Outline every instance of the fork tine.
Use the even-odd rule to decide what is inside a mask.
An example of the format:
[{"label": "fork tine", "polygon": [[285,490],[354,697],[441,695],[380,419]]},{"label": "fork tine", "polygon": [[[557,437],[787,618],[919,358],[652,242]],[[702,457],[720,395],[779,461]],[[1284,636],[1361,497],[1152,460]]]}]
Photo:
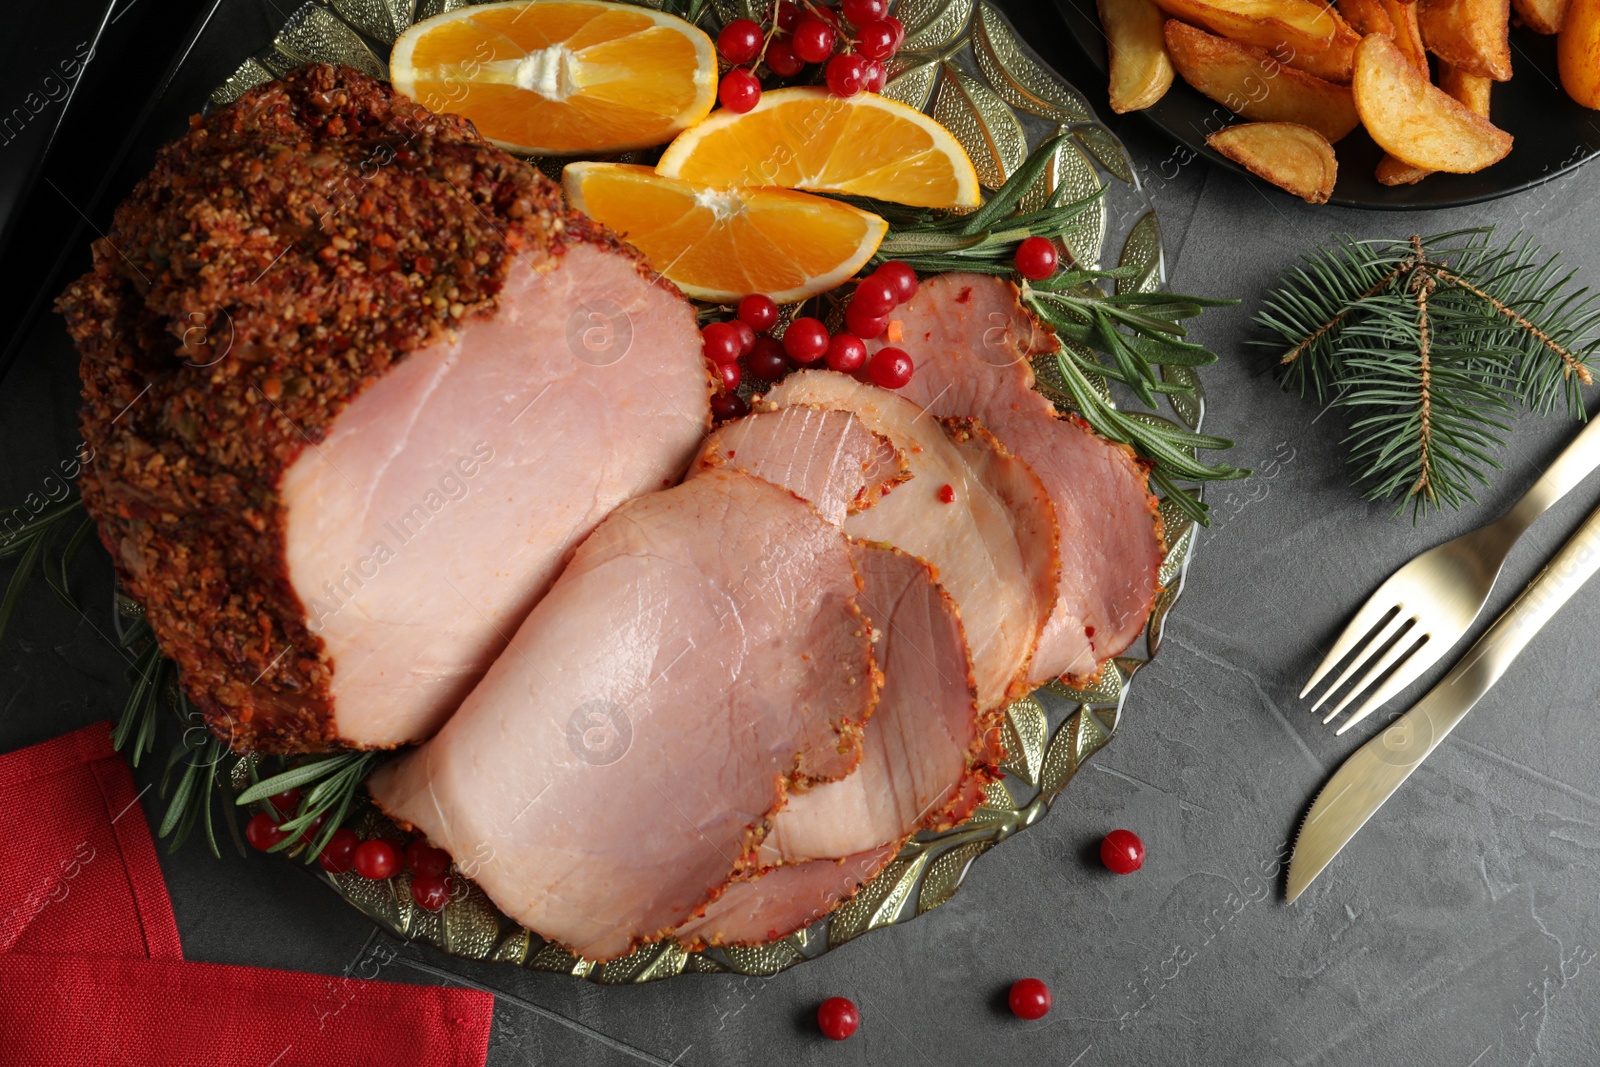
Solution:
[{"label": "fork tine", "polygon": [[1428,635],[1420,632],[1420,626],[1405,631],[1382,656],[1378,658],[1362,677],[1327,714],[1322,721],[1326,724],[1357,700],[1392,667],[1404,657],[1408,657],[1427,641]]},{"label": "fork tine", "polygon": [[1384,591],[1381,587],[1362,607],[1340,635],[1329,653],[1325,656],[1299,694],[1303,700],[1333,668],[1362,643],[1362,639],[1380,623],[1389,613],[1398,611],[1398,606],[1381,596]]},{"label": "fork tine", "polygon": [[1350,663],[1334,682],[1330,684],[1312,706],[1310,710],[1314,712],[1339,690],[1355,672],[1379,654],[1387,643],[1405,626],[1413,621],[1412,617],[1397,609],[1392,618],[1382,626],[1372,639],[1362,644],[1352,657]]},{"label": "fork tine", "polygon": [[[1336,736],[1342,734],[1365,718],[1409,685],[1438,660],[1445,650],[1442,646],[1430,654],[1419,644],[1413,653],[1405,660],[1388,680],[1367,698],[1366,702],[1349,717],[1336,731]],[[1424,637],[1425,644],[1432,639]]]}]

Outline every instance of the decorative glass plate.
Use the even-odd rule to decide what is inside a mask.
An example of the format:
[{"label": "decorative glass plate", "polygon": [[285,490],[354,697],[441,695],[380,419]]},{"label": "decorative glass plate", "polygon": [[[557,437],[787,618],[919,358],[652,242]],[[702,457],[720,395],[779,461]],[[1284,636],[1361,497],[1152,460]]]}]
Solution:
[{"label": "decorative glass plate", "polygon": [[[882,926],[904,922],[941,906],[957,892],[975,858],[1041,819],[1082,765],[1115,735],[1133,677],[1157,654],[1165,618],[1179,596],[1194,539],[1193,523],[1175,505],[1161,505],[1170,549],[1158,575],[1163,587],[1141,641],[1104,668],[1092,689],[1075,690],[1054,682],[1009,706],[1005,718],[1005,779],[988,786],[986,799],[965,824],[944,832],[921,834],[853,899],[804,931],[765,945],[690,952],[669,939],[602,965],[578,958],[504,917],[474,884],[435,914],[413,904],[407,874],[376,882],[355,874],[323,875],[347,901],[399,936],[426,941],[451,954],[571,974],[604,984],[643,982],[691,972],[772,975]],[[892,10],[908,29],[903,50],[891,61],[885,93],[926,112],[950,129],[966,148],[986,189],[996,189],[1023,163],[1031,147],[1058,133],[1070,133],[1022,204],[1036,207],[1064,183],[1074,199],[1105,189],[1063,240],[1077,267],[1138,266],[1143,269],[1121,289],[1148,292],[1164,285],[1165,274],[1158,220],[1121,143],[1096,119],[1084,97],[1028,48],[996,6],[983,0],[898,0]],[[388,47],[412,21],[468,5],[460,0],[360,0],[306,2],[289,14],[268,50],[245,60],[210,97],[216,107],[302,63],[323,61],[346,64],[386,79]],[[1198,430],[1205,407],[1191,368],[1167,366],[1167,379],[1197,386],[1170,414],[1187,428]],[[710,0],[699,21],[712,34],[723,20],[752,16],[752,0]],[[1066,411],[1072,403],[1051,360],[1035,364],[1039,389]],[[388,821],[371,806],[353,818],[365,837],[384,834]],[[562,160],[539,160],[542,169],[558,173]],[[671,0],[655,0],[644,6],[673,11]]]}]

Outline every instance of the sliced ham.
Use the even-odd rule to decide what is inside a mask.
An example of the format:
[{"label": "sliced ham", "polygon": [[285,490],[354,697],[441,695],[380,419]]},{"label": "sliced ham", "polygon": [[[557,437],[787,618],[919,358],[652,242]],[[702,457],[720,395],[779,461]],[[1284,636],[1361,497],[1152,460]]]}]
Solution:
[{"label": "sliced ham", "polygon": [[965,815],[954,809],[963,778],[979,764],[989,721],[978,713],[976,691],[960,618],[949,595],[937,584],[928,563],[895,548],[858,542],[851,550],[864,585],[859,603],[872,626],[884,682],[878,707],[866,728],[861,766],[848,777],[792,795],[762,844],[761,859],[764,864],[793,863],[809,859],[843,857],[903,838],[920,829],[944,829]]},{"label": "sliced ham", "polygon": [[763,403],[778,409],[801,405],[852,412],[867,428],[885,437],[910,460],[911,479],[890,491],[874,506],[846,518],[844,529],[854,537],[891,544],[933,564],[939,581],[956,602],[971,648],[980,706],[987,709],[1002,705],[1022,692],[1031,656],[1054,599],[1058,549],[1054,515],[1044,488],[1025,463],[1007,454],[994,438],[969,421],[946,424],[906,398],[835,372],[805,371],[789,375],[766,395]]},{"label": "sliced ham", "polygon": [[850,412],[798,405],[774,411],[756,413],[724,424],[709,436],[694,465],[696,470],[730,465],[789,489],[813,504],[830,523],[842,524],[849,514],[871,507],[885,490],[910,477],[907,459],[884,437],[868,429]]},{"label": "sliced ham", "polygon": [[709,946],[753,945],[775,941],[803,929],[831,913],[886,866],[904,844],[898,840],[842,859],[822,859],[763,870],[731,882],[724,893],[706,907],[703,914],[687,920],[673,934],[691,952]]},{"label": "sliced ham", "polygon": [[59,300],[82,359],[84,438],[96,457],[82,475],[83,499],[120,574],[213,730],[240,750],[286,752],[398,745],[428,737],[482,676],[581,539],[619,502],[677,481],[709,423],[709,391],[692,307],[614,235],[564,208],[559,189],[532,167],[485,143],[464,120],[433,114],[354,70],[313,64],[245,94],[166,147],[94,248],[94,265]]},{"label": "sliced ham", "polygon": [[787,790],[842,777],[860,762],[861,732],[878,698],[870,635],[857,607],[858,580],[844,535],[794,494],[738,471],[715,469],[670,490],[637,498],[615,511],[587,540],[478,687],[434,739],[376,773],[369,784],[378,805],[449,851],[506,914],[585,958],[604,961],[672,931],[712,901],[746,867]]},{"label": "sliced ham", "polygon": [[1029,675],[1030,684],[1041,684],[1058,675],[1091,675],[1101,663],[1125,650],[1143,629],[1159,589],[1157,574],[1165,551],[1157,504],[1149,492],[1146,466],[1126,447],[1101,438],[1078,419],[1060,417],[1048,400],[1035,391],[1031,357],[1055,351],[1056,341],[1020,303],[1011,282],[982,274],[945,274],[925,280],[911,301],[895,313],[903,325],[899,346],[911,355],[917,371],[902,393],[937,415],[974,415],[1041,478],[1053,503],[1061,539],[1061,565],[1053,609]]}]

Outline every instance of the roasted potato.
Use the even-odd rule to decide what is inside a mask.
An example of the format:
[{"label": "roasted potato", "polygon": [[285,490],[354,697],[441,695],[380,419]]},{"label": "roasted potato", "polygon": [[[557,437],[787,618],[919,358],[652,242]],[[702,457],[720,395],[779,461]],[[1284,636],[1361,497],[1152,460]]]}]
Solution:
[{"label": "roasted potato", "polygon": [[1416,3],[1403,0],[1379,0],[1390,17],[1394,30],[1393,39],[1395,43],[1425,78],[1429,78],[1429,67],[1425,49],[1418,22]]},{"label": "roasted potato", "polygon": [[1554,34],[1560,32],[1568,5],[1568,0],[1512,0],[1512,5],[1519,18],[1533,31],[1542,34]]},{"label": "roasted potato", "polygon": [[1567,9],[1557,42],[1558,69],[1562,85],[1573,100],[1586,107],[1600,109],[1600,0],[1572,0]]},{"label": "roasted potato", "polygon": [[1306,126],[1289,122],[1254,122],[1225,128],[1207,136],[1208,145],[1258,176],[1314,204],[1326,203],[1331,194],[1337,177],[1337,163],[1333,147],[1322,134]]},{"label": "roasted potato", "polygon": [[1162,10],[1149,0],[1096,0],[1100,19],[1107,38],[1110,61],[1109,88],[1110,103],[1115,112],[1124,113],[1149,107],[1164,95],[1174,79],[1174,70],[1165,48]]},{"label": "roasted potato", "polygon": [[1170,16],[1244,43],[1267,49],[1288,49],[1290,54],[1314,54],[1327,48],[1333,39],[1337,27],[1329,9],[1315,0],[1156,0],[1157,4]]},{"label": "roasted potato", "polygon": [[[1463,72],[1441,60],[1438,81],[1438,87],[1486,120],[1489,116],[1489,103],[1492,80]],[[1377,167],[1375,176],[1380,183],[1387,185],[1414,184],[1433,171],[1407,164],[1391,155],[1385,155]]]},{"label": "roasted potato", "polygon": [[1317,52],[1294,52],[1285,45],[1270,47],[1269,51],[1292,67],[1332,82],[1348,85],[1352,77],[1354,51],[1363,36],[1356,32],[1334,8],[1328,8],[1335,24],[1335,31],[1327,47]]},{"label": "roasted potato", "polygon": [[1422,39],[1427,49],[1446,62],[1467,72],[1498,81],[1508,81],[1512,74],[1509,35],[1510,0],[1416,0],[1417,17]]},{"label": "roasted potato", "polygon": [[1176,69],[1192,87],[1238,114],[1250,120],[1295,122],[1311,127],[1331,141],[1338,141],[1360,122],[1348,88],[1282,65],[1266,50],[1216,36],[1171,19],[1165,26],[1168,52]]},{"label": "roasted potato", "polygon": [[1389,37],[1369,34],[1357,49],[1352,94],[1361,121],[1380,147],[1403,162],[1420,168],[1458,173],[1477,172],[1505,157],[1511,147],[1513,138],[1428,81]]},{"label": "roasted potato", "polygon": [[1380,33],[1393,37],[1395,33],[1395,27],[1387,11],[1380,0],[1337,0],[1336,9],[1352,29],[1362,36],[1372,33]]}]

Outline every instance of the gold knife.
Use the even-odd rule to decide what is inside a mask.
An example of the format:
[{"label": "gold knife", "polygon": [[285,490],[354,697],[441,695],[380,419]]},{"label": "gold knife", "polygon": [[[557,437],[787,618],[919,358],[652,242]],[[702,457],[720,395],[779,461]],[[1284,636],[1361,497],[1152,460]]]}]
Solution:
[{"label": "gold knife", "polygon": [[1289,867],[1286,900],[1293,902],[1416,768],[1436,748],[1501,676],[1520,652],[1566,602],[1600,567],[1600,511],[1598,507],[1517,599],[1437,686],[1410,710],[1398,718],[1348,758],[1319,793],[1298,832]]}]

